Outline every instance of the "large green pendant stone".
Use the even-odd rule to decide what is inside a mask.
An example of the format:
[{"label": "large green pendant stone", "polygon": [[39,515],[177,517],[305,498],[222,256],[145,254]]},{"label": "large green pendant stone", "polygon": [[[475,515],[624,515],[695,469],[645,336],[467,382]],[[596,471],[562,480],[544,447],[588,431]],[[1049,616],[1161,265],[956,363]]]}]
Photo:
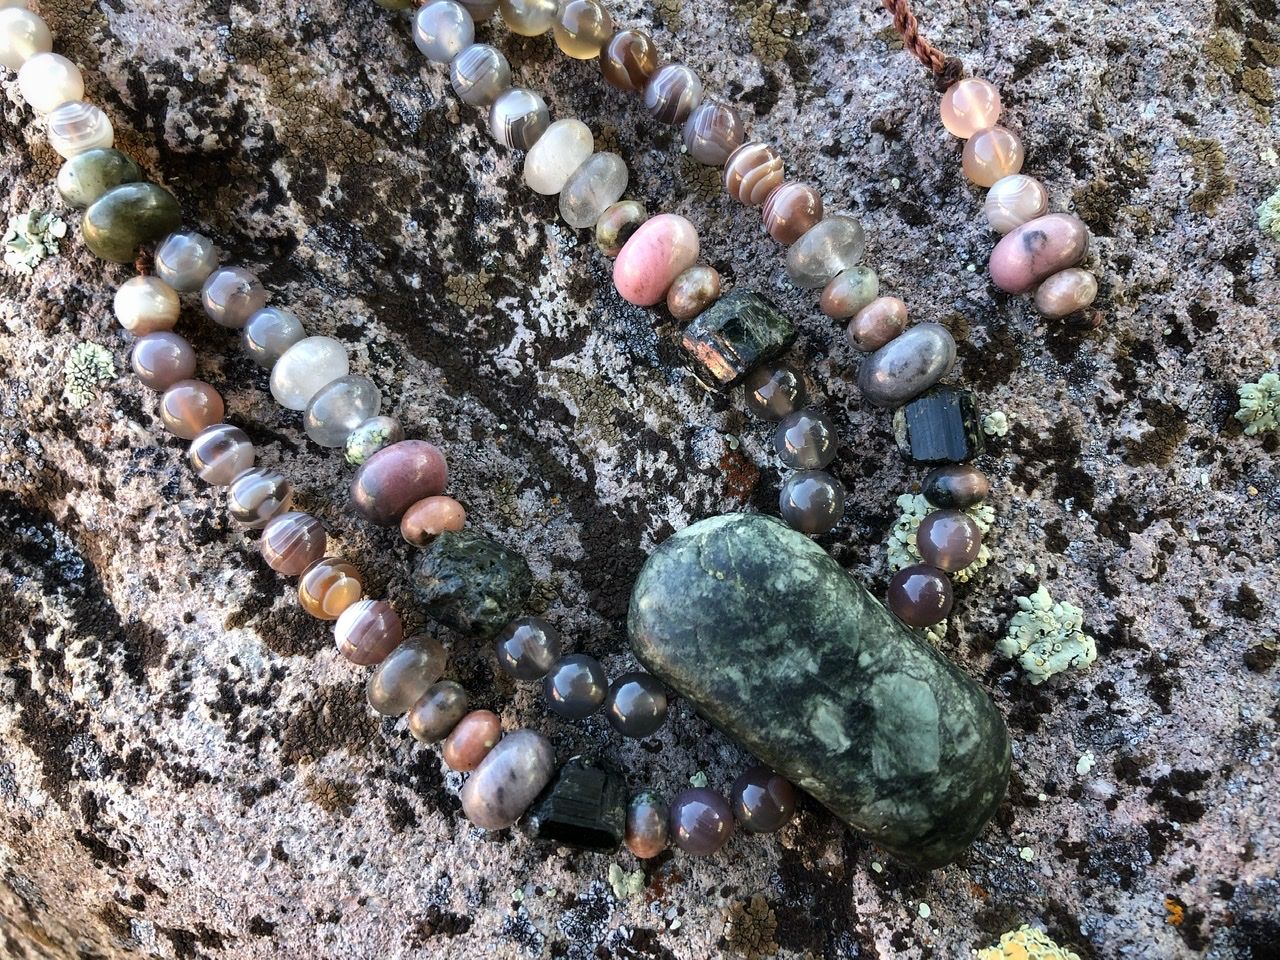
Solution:
[{"label": "large green pendant stone", "polygon": [[949,661],[899,622],[820,547],[773,518],[737,513],[704,520],[672,536],[649,557],[634,586],[629,613],[629,635],[637,657],[656,675],[692,701],[703,715],[846,822],[901,859],[918,867],[935,868],[956,859],[987,823],[1004,794],[1010,770],[1010,746],[1004,722],[987,693]]},{"label": "large green pendant stone", "polygon": [[722,297],[696,317],[683,331],[682,346],[698,364],[710,384],[720,389],[730,389],[758,365],[784,352],[796,337],[796,330],[789,320],[770,301],[749,290],[735,290]]},{"label": "large green pendant stone", "polygon": [[82,231],[86,244],[95,255],[114,262],[127,263],[134,260],[138,249],[142,244],[160,239],[181,225],[181,207],[171,193],[152,183],[127,183],[110,189],[90,205],[83,215]]},{"label": "large green pendant stone", "polygon": [[57,175],[56,184],[59,193],[65,202],[74,208],[83,209],[91,205],[109,190],[122,184],[142,181],[144,174],[140,167],[130,158],[118,150],[107,148],[97,148],[76,155],[64,162]]}]

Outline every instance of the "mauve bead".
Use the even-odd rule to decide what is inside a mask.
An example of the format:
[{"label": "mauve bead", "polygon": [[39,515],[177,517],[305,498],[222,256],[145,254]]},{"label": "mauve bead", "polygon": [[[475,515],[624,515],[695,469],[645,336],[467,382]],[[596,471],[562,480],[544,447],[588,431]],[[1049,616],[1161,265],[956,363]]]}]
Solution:
[{"label": "mauve bead", "polygon": [[531,730],[517,730],[503,737],[466,781],[461,792],[461,802],[465,814],[474,825],[487,830],[497,830],[511,826],[520,818],[549,781],[554,771],[555,759],[554,749],[545,737]]},{"label": "mauve bead", "polygon": [[925,564],[917,564],[900,569],[890,580],[887,592],[887,607],[892,614],[911,627],[924,628],[937,624],[949,615],[953,601],[950,579],[941,571]]},{"label": "mauve bead", "polygon": [[263,528],[276,516],[288,509],[292,499],[292,485],[278,472],[262,467],[254,467],[238,475],[229,486],[227,496],[228,511],[233,520],[249,528]]},{"label": "mauve bead", "polygon": [[607,257],[614,258],[619,254],[627,242],[648,218],[645,208],[638,200],[624,200],[615,203],[606,209],[596,222],[595,231],[595,241],[598,249]]},{"label": "mauve bead", "polygon": [[225,405],[222,397],[214,387],[204,381],[188,379],[175,383],[164,392],[160,401],[160,415],[163,424],[168,431],[181,439],[190,440],[206,428],[221,421],[225,413]]},{"label": "mauve bead", "polygon": [[421,547],[427,545],[445,531],[457,531],[464,528],[466,516],[465,508],[456,500],[447,496],[438,495],[425,498],[415,503],[406,510],[400,521],[400,530],[403,538],[412,545]]},{"label": "mauve bead", "polygon": [[137,340],[131,353],[131,366],[135,374],[144,385],[154,390],[163,391],[175,384],[192,376],[196,366],[196,355],[190,344],[182,337],[170,331],[158,331],[144,335]]},{"label": "mauve bead", "polygon": [[253,445],[247,434],[238,427],[224,423],[218,423],[204,429],[194,437],[188,450],[188,459],[200,478],[213,486],[227,486],[238,475],[253,466],[256,454]]},{"label": "mauve bead", "polygon": [[702,99],[702,84],[695,72],[685,64],[671,63],[659,68],[650,79],[644,91],[644,104],[653,117],[661,122],[673,125],[682,125]]},{"label": "mauve bead", "polygon": [[459,772],[470,772],[477,768],[501,738],[501,722],[499,716],[488,710],[475,710],[462,717],[446,738],[442,748],[442,756],[446,764],[452,769]]},{"label": "mauve bead", "polygon": [[631,853],[641,859],[652,858],[662,852],[667,846],[669,811],[666,805],[651,791],[644,791],[634,796],[629,803],[626,815],[624,841]]},{"label": "mauve bead", "polygon": [[206,313],[215,323],[228,328],[239,329],[243,327],[251,315],[265,306],[268,294],[255,274],[240,267],[223,267],[213,271],[204,282],[202,289],[202,302]]},{"label": "mauve bead", "polygon": [[950,464],[935,468],[926,477],[922,486],[922,491],[927,500],[936,507],[947,509],[964,509],[984,501],[990,493],[990,483],[987,477],[975,467],[965,464]]},{"label": "mauve bead", "polygon": [[313,516],[304,512],[292,511],[274,516],[264,529],[260,541],[260,551],[266,563],[275,571],[287,576],[299,576],[324,556],[327,543],[327,532],[322,522]]},{"label": "mauve bead", "polygon": [[433,684],[409,710],[407,720],[409,731],[416,740],[423,743],[435,743],[445,738],[466,713],[468,699],[465,689],[454,681],[445,680]]},{"label": "mauve bead", "polygon": [[383,716],[397,716],[410,710],[442,675],[447,661],[447,654],[442,644],[431,635],[417,635],[406,640],[383,660],[371,674],[366,686],[366,699],[372,709]]},{"label": "mauve bead", "polygon": [[1001,234],[1005,234],[1024,223],[1047,213],[1048,203],[1047,191],[1039,181],[1027,175],[1015,174],[1002,178],[992,185],[984,202],[984,213],[991,228]]},{"label": "mauve bead", "polygon": [[721,277],[715,268],[705,264],[698,264],[684,271],[676,278],[667,292],[666,299],[668,310],[676,320],[690,320],[697,316],[718,299],[721,292]]},{"label": "mauve bead", "polygon": [[304,610],[317,619],[334,620],[361,597],[363,590],[363,577],[354,565],[337,557],[324,557],[314,563],[304,571],[298,586],[299,600]]},{"label": "mauve bead", "polygon": [[996,244],[989,261],[989,273],[997,286],[1009,293],[1028,293],[1049,276],[1078,264],[1088,251],[1088,229],[1080,219],[1070,214],[1058,213],[1036,218],[1014,229]]},{"label": "mauve bead", "polygon": [[981,531],[976,522],[966,514],[958,510],[944,509],[929,513],[918,525],[916,539],[917,549],[924,562],[947,573],[953,573],[963,569],[976,560],[982,543]]},{"label": "mauve bead", "polygon": [[622,675],[615,679],[609,689],[605,704],[606,717],[615,730],[627,737],[639,739],[649,736],[661,727],[667,715],[668,700],[665,688],[653,675],[641,672],[633,672]]},{"label": "mauve bead", "polygon": [[890,408],[902,405],[934,385],[952,369],[956,356],[956,345],[950,333],[941,325],[926,323],[916,325],[878,349],[863,361],[858,373],[858,385],[865,399],[879,407]]},{"label": "mauve bead", "polygon": [[598,56],[614,32],[614,22],[607,8],[597,0],[562,0],[552,26],[554,38],[561,51],[575,59],[590,59]]},{"label": "mauve bead", "polygon": [[775,433],[775,449],[784,464],[794,469],[808,470],[825,468],[835,457],[838,441],[834,424],[828,416],[812,408],[791,413],[780,422]]},{"label": "mauve bead", "polygon": [[635,29],[628,29],[614,35],[601,55],[601,70],[606,81],[617,88],[630,92],[642,92],[658,66],[660,55],[656,46],[647,33]]},{"label": "mauve bead", "polygon": [[694,788],[684,790],[675,797],[670,807],[669,822],[669,834],[671,843],[691,856],[703,856],[714,854],[724,846],[733,832],[734,824],[732,811],[727,801],[716,792],[708,788]]},{"label": "mauve bead", "polygon": [[1070,268],[1050,276],[1042,282],[1035,292],[1034,301],[1037,311],[1048,319],[1059,319],[1086,308],[1094,301],[1098,291],[1097,281],[1093,274],[1086,270],[1078,268]]},{"label": "mauve bead", "polygon": [[761,206],[784,179],[784,163],[776,149],[762,142],[748,142],[740,147],[727,159],[724,169],[724,187],[729,196],[748,206]]},{"label": "mauve bead", "polygon": [[792,784],[767,767],[758,765],[745,770],[734,782],[729,792],[729,797],[738,823],[747,831],[757,833],[769,833],[777,831],[792,818],[796,805],[796,793]]},{"label": "mauve bead", "polygon": [[844,515],[845,488],[838,479],[823,470],[808,470],[795,473],[782,486],[779,498],[779,506],[782,519],[795,530],[807,534],[825,534],[835,527]]},{"label": "mauve bead", "polygon": [[864,352],[876,351],[900,335],[906,325],[908,316],[906,304],[898,297],[880,297],[861,309],[850,322],[847,329],[848,340],[855,348]]},{"label": "mauve bead", "polygon": [[501,669],[516,680],[531,681],[543,678],[560,655],[562,644],[558,631],[549,623],[541,618],[526,616],[513,621],[504,628],[495,641],[496,658]]},{"label": "mauve bead", "polygon": [[841,272],[857,264],[865,250],[864,230],[856,219],[843,215],[834,215],[825,218],[802,235],[789,249],[786,260],[787,275],[799,286],[808,289],[824,287]]},{"label": "mauve bead", "polygon": [[780,420],[804,404],[808,397],[807,388],[802,374],[794,367],[783,360],[756,368],[744,380],[744,397],[749,411],[760,418],[773,421]]},{"label": "mauve bead", "polygon": [[550,668],[544,679],[544,695],[551,710],[563,717],[570,719],[583,719],[598,710],[606,698],[608,683],[604,669],[595,658],[582,654],[574,654],[560,659]]},{"label": "mauve bead", "polygon": [[962,168],[965,176],[978,186],[991,187],[999,180],[1019,172],[1024,160],[1023,145],[1017,135],[1003,127],[995,126],[978,132],[966,142],[962,157]]},{"label": "mauve bead", "polygon": [[723,165],[731,154],[743,143],[743,124],[737,112],[723,103],[708,101],[696,106],[683,125],[683,139],[690,156],[700,163],[717,167]]},{"label": "mauve bead", "polygon": [[826,316],[839,319],[853,316],[877,298],[879,290],[878,278],[875,272],[866,266],[858,265],[849,268],[836,275],[824,288],[820,301],[820,308]]},{"label": "mauve bead", "polygon": [[818,192],[808,185],[795,181],[789,181],[778,186],[765,201],[762,212],[763,223],[770,235],[778,242],[790,246],[821,220],[823,215],[823,202]]},{"label": "mauve bead", "polygon": [[365,599],[355,602],[342,611],[335,624],[335,642],[340,653],[348,660],[359,665],[372,665],[380,663],[403,640],[403,628],[400,617],[386,600]]},{"label": "mauve bead", "polygon": [[294,345],[306,337],[305,329],[299,319],[292,312],[272,307],[268,307],[256,311],[248,318],[241,332],[242,345],[245,352],[259,367],[270,369]]},{"label": "mauve bead", "polygon": [[360,516],[372,523],[383,526],[396,525],[410,506],[426,497],[442,494],[447,482],[447,468],[443,454],[433,445],[421,440],[404,440],[379,450],[358,469],[350,485],[350,493],[353,507]]},{"label": "mauve bead", "polygon": [[996,125],[1001,113],[1001,100],[997,89],[988,81],[973,77],[962,79],[951,85],[943,95],[940,106],[941,119],[946,129],[958,138],[967,139],[980,131]]},{"label": "mauve bead", "polygon": [[626,243],[614,261],[613,282],[622,298],[637,306],[652,306],[661,301],[676,278],[684,271],[696,263],[700,249],[697,231],[687,219],[675,214],[661,214],[644,222]]}]

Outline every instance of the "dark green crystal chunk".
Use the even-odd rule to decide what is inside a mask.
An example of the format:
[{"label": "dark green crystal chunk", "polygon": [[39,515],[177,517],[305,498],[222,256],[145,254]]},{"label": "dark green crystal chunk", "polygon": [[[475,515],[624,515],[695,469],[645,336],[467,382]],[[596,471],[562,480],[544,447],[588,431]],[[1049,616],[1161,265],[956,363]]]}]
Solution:
[{"label": "dark green crystal chunk", "polygon": [[76,155],[67,160],[60,169],[56,181],[57,188],[64,201],[75,208],[82,209],[88,207],[109,190],[122,184],[141,181],[144,175],[140,167],[130,158],[118,150],[107,148],[96,148]]},{"label": "dark green crystal chunk", "polygon": [[127,183],[108,190],[89,206],[82,217],[82,232],[87,246],[98,257],[120,263],[133,262],[141,244],[157,240],[178,228],[181,222],[181,207],[171,193],[152,183]]},{"label": "dark green crystal chunk", "polygon": [[733,387],[755,367],[785,351],[795,338],[796,332],[790,321],[768,300],[749,290],[735,290],[724,296],[696,317],[683,332],[682,345],[708,376],[712,385],[725,389]]},{"label": "dark green crystal chunk", "polygon": [[979,456],[985,448],[976,398],[971,391],[949,387],[939,387],[919,396],[897,410],[894,415],[894,430],[899,449],[906,458],[922,464],[961,463]]},{"label": "dark green crystal chunk", "polygon": [[495,635],[520,613],[532,589],[533,579],[527,563],[520,554],[488,538],[465,530],[443,533],[422,553],[414,572],[415,591],[429,616],[463,635],[485,639]]},{"label": "dark green crystal chunk", "polygon": [[1010,764],[1009,740],[1002,718],[986,692],[935,649],[902,625],[819,546],[771,517],[737,514],[703,520],[670,538],[652,554],[640,573],[632,595],[628,627],[633,648],[641,662],[760,759],[894,855],[917,867],[935,868],[957,859],[990,819],[1006,790]]},{"label": "dark green crystal chunk", "polygon": [[588,850],[605,851],[616,849],[624,837],[627,800],[623,781],[590,758],[574,757],[567,762],[525,815],[524,830],[534,839],[552,841]]}]

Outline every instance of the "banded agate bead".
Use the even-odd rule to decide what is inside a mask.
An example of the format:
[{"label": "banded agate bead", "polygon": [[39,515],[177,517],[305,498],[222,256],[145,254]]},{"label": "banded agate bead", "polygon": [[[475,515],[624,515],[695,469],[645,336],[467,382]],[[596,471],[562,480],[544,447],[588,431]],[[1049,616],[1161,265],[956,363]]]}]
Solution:
[{"label": "banded agate bead", "polygon": [[766,364],[751,372],[744,381],[744,394],[747,407],[753,414],[766,420],[781,420],[803,405],[808,395],[806,384],[800,371],[783,360],[772,364]]},{"label": "banded agate bead", "polygon": [[613,204],[605,210],[596,223],[595,232],[595,239],[597,247],[606,257],[615,258],[638,228],[648,219],[647,211],[641,202],[633,200],[625,200]]},{"label": "banded agate bead", "polygon": [[159,239],[177,228],[181,221],[181,207],[171,193],[152,183],[130,182],[109,189],[88,206],[81,218],[82,235],[86,245],[96,257],[118,263],[132,263],[140,245]]},{"label": "banded agate bead", "polygon": [[683,125],[702,98],[702,84],[695,72],[685,64],[671,63],[660,67],[649,80],[644,90],[644,104],[649,113],[658,121],[672,125]]},{"label": "banded agate bead", "polygon": [[952,588],[949,578],[939,570],[926,564],[918,564],[903,568],[893,575],[888,586],[886,604],[890,612],[908,626],[920,629],[935,625],[945,619],[951,611],[953,600]]},{"label": "banded agate bead", "polygon": [[978,186],[990,187],[1000,180],[1019,172],[1025,159],[1022,141],[1013,133],[999,125],[975,133],[965,144],[962,159],[962,166],[965,176]]},{"label": "banded agate bead", "polygon": [[292,486],[279,472],[261,467],[254,467],[237,476],[230,485],[228,492],[228,511],[234,520],[250,528],[263,528],[275,517],[288,509],[292,501]]},{"label": "banded agate bead", "polygon": [[604,702],[608,687],[607,677],[603,668],[596,659],[584,654],[574,654],[560,658],[549,670],[544,677],[544,693],[549,709],[567,719],[583,719],[595,712]]},{"label": "banded agate bead", "polygon": [[631,798],[626,814],[624,842],[632,854],[641,859],[653,858],[667,847],[669,814],[669,808],[652,792],[644,791]]},{"label": "banded agate bead", "polygon": [[313,398],[324,386],[349,374],[349,360],[344,346],[337,340],[324,336],[311,336],[298,341],[288,348],[275,363],[270,376],[270,389],[275,400],[287,409],[304,411]]},{"label": "banded agate bead", "polygon": [[612,727],[624,736],[637,739],[646,737],[657,731],[665,721],[668,708],[667,689],[651,674],[640,672],[622,674],[610,685],[605,702],[605,714]]},{"label": "banded agate bead", "polygon": [[765,201],[762,213],[764,225],[771,236],[780,243],[790,246],[823,219],[823,203],[821,197],[811,186],[795,181],[789,181],[778,186]]},{"label": "banded agate bead", "polygon": [[677,276],[696,263],[700,248],[697,231],[687,219],[675,214],[661,214],[644,222],[626,243],[614,261],[613,282],[622,298],[637,306],[651,306],[662,300]]},{"label": "banded agate bead", "polygon": [[327,544],[327,532],[322,522],[312,515],[302,512],[293,511],[279,514],[271,519],[264,529],[260,542],[260,553],[267,564],[275,571],[287,576],[299,576],[324,557]]},{"label": "banded agate bead", "polygon": [[124,329],[136,335],[143,335],[159,331],[171,330],[176,323],[180,312],[180,302],[177,292],[160,278],[151,276],[136,276],[124,282],[117,290],[113,299],[113,311],[117,320]]},{"label": "banded agate bead", "polygon": [[840,319],[853,316],[875,300],[879,291],[879,284],[877,274],[868,267],[859,265],[847,269],[838,274],[824,288],[820,301],[820,307],[823,313],[829,317]]},{"label": "banded agate bead", "polygon": [[110,148],[114,141],[114,132],[111,122],[105,113],[95,105],[76,100],[60,104],[47,115],[47,134],[51,146],[63,158],[68,159],[90,150]]},{"label": "banded agate bead", "polygon": [[[144,176],[140,167],[129,157],[115,149],[105,148],[89,150],[70,158],[60,167],[56,182],[58,191],[63,200],[74,208],[83,209],[88,207],[110,190],[123,184],[141,181]],[[157,274],[168,282],[168,278],[162,274],[157,264]]]},{"label": "banded agate bead", "polygon": [[407,722],[410,733],[417,741],[429,744],[438,742],[447,736],[467,711],[468,698],[465,689],[455,681],[445,680],[434,683],[411,708],[407,716]]},{"label": "banded agate bead", "polygon": [[723,847],[732,834],[734,827],[733,814],[728,802],[716,792],[708,788],[692,788],[680,792],[671,803],[669,817],[669,834],[671,843],[684,852],[693,856],[704,856],[713,854]]},{"label": "banded agate bead", "polygon": [[978,78],[964,78],[951,85],[943,95],[940,107],[941,119],[946,129],[958,138],[967,139],[981,131],[995,126],[1001,114],[1002,106],[998,90],[988,81]]},{"label": "banded agate bead", "polygon": [[697,316],[718,299],[721,292],[721,279],[717,269],[706,264],[698,264],[685,270],[675,278],[666,295],[667,307],[674,318],[680,320],[690,320]]},{"label": "banded agate bead", "polygon": [[1081,262],[1087,253],[1089,236],[1087,226],[1072,214],[1059,213],[1046,215],[1027,222],[1011,231],[996,244],[989,261],[989,272],[994,283],[1008,293],[1027,293],[1049,277]]},{"label": "banded agate bead", "polygon": [[820,470],[829,465],[836,455],[838,443],[836,428],[831,418],[817,410],[807,409],[788,414],[779,424],[775,433],[775,451],[786,466],[800,470]]},{"label": "banded agate bead", "polygon": [[0,9],[0,64],[10,70],[19,70],[32,56],[52,50],[52,35],[44,20],[33,12],[20,8]]},{"label": "banded agate bead", "polygon": [[554,749],[545,737],[531,730],[517,730],[503,737],[484,759],[476,770],[466,781],[461,792],[461,801],[465,815],[474,825],[487,830],[503,829],[514,824],[548,783],[554,770],[555,762]]},{"label": "banded agate bead", "polygon": [[242,329],[241,337],[243,350],[258,366],[270,370],[288,349],[306,337],[306,332],[301,322],[292,312],[274,307],[264,307],[251,314]]},{"label": "banded agate bead", "polygon": [[529,681],[542,679],[560,656],[562,645],[559,633],[549,622],[537,617],[528,616],[516,619],[506,626],[495,640],[496,657],[499,667],[515,680]]},{"label": "banded agate bead", "polygon": [[605,80],[615,87],[628,92],[638,92],[643,91],[658,66],[660,57],[657,47],[647,33],[633,28],[616,33],[601,54],[601,67]]},{"label": "banded agate bead", "polygon": [[400,528],[402,537],[412,545],[422,547],[428,545],[445,531],[457,531],[465,528],[466,510],[457,500],[447,496],[437,495],[427,497],[414,503],[401,517]]},{"label": "banded agate bead", "polygon": [[876,351],[900,335],[906,326],[908,314],[905,302],[896,297],[880,297],[861,309],[850,322],[847,329],[847,338],[855,348],[864,352]]},{"label": "banded agate bead", "polygon": [[353,509],[365,520],[381,526],[395,526],[411,506],[424,498],[441,494],[446,487],[448,472],[444,456],[437,447],[425,441],[412,439],[398,442],[378,451],[358,469],[349,487]]},{"label": "banded agate bead", "polygon": [[158,331],[140,336],[131,353],[131,366],[135,374],[144,385],[154,390],[163,391],[181,381],[189,379],[194,373],[196,365],[196,355],[190,344],[182,337],[170,331]]},{"label": "banded agate bead", "polygon": [[761,142],[749,142],[736,149],[727,160],[724,169],[724,185],[728,195],[748,206],[759,206],[765,203],[772,192],[782,184],[784,176],[784,163],[777,151],[771,146]]},{"label": "banded agate bead", "polygon": [[845,508],[845,490],[842,483],[835,477],[823,470],[805,470],[793,474],[782,486],[779,498],[779,508],[782,519],[795,530],[810,535],[825,534],[835,527],[843,517]]},{"label": "banded agate bead", "polygon": [[706,101],[696,106],[685,121],[682,132],[685,146],[693,160],[711,166],[721,166],[743,142],[744,130],[742,120],[737,112],[721,102]]},{"label": "banded agate bead", "polygon": [[367,666],[381,663],[400,643],[403,638],[403,629],[400,617],[391,605],[384,600],[363,599],[357,601],[344,609],[337,619],[334,630],[337,650],[348,660],[355,664]]},{"label": "banded agate bead", "polygon": [[597,0],[567,0],[561,3],[553,24],[553,31],[556,43],[566,55],[575,59],[590,59],[598,56],[614,33],[614,22],[608,10]]},{"label": "banded agate bead", "polygon": [[794,815],[797,800],[795,788],[790,782],[767,767],[757,765],[744,771],[734,782],[729,791],[729,797],[736,819],[743,829],[755,833],[770,833],[781,829]]},{"label": "banded agate bead", "polygon": [[453,89],[463,102],[473,106],[490,107],[497,97],[511,87],[511,69],[505,55],[489,44],[472,44],[455,56],[450,66],[450,76]]},{"label": "banded agate bead", "polygon": [[535,144],[549,125],[549,112],[543,98],[535,92],[524,88],[516,87],[507,90],[496,97],[490,107],[489,124],[491,133],[496,140],[509,148],[527,150]]},{"label": "banded agate bead", "polygon": [[1052,275],[1042,282],[1035,292],[1034,303],[1039,313],[1049,319],[1059,319],[1086,308],[1094,301],[1098,291],[1098,283],[1093,274],[1086,270],[1078,268],[1071,268]]},{"label": "banded agate bead", "polygon": [[924,562],[946,573],[955,573],[967,567],[977,559],[982,543],[981,530],[973,519],[960,510],[944,509],[929,513],[918,525],[916,537],[916,548]]},{"label": "banded agate bead", "polygon": [[366,686],[366,699],[372,709],[383,716],[397,716],[410,710],[427,692],[443,673],[447,662],[447,653],[441,643],[432,636],[422,634],[407,639],[383,660],[372,673]]},{"label": "banded agate bead", "polygon": [[323,557],[310,565],[303,573],[298,586],[299,600],[304,610],[317,619],[336,620],[340,614],[361,597],[364,585],[362,576],[354,565],[337,557]]},{"label": "banded agate bead", "polygon": [[789,249],[786,264],[788,274],[797,285],[809,289],[823,287],[839,273],[857,264],[864,252],[865,242],[863,229],[858,221],[846,215],[834,215],[824,219],[801,236]]},{"label": "banded agate bead", "polygon": [[61,55],[49,52],[38,52],[30,56],[18,70],[18,85],[24,99],[36,113],[47,114],[64,103],[81,100],[84,94],[83,78],[79,69],[74,63]]},{"label": "banded agate bead", "polygon": [[629,182],[629,173],[625,162],[615,152],[594,153],[576,168],[568,178],[560,194],[559,207],[561,217],[573,228],[592,228],[606,210],[621,197]]},{"label": "banded agate bead", "polygon": [[247,434],[238,427],[225,423],[218,423],[204,429],[194,437],[188,450],[188,459],[199,477],[214,486],[227,486],[239,475],[253,466],[255,459],[255,449]]},{"label": "banded agate bead", "polygon": [[499,741],[502,735],[500,718],[490,710],[476,710],[462,717],[445,739],[442,749],[442,758],[453,771],[470,772],[476,769]]},{"label": "banded agate bead", "polygon": [[218,325],[232,329],[242,329],[250,317],[265,306],[268,296],[266,289],[254,273],[239,267],[223,267],[210,272],[201,288],[202,303],[207,316]]},{"label": "banded agate bead", "polygon": [[1022,224],[1045,214],[1048,208],[1048,197],[1045,189],[1039,181],[1027,175],[1016,174],[999,179],[991,186],[984,203],[984,213],[992,230],[1001,234],[1006,234]]},{"label": "banded agate bead", "polygon": [[157,247],[154,256],[154,265],[157,276],[179,292],[184,293],[200,290],[220,261],[216,247],[211,239],[197,232],[175,232],[163,239]]},{"label": "banded agate bead", "polygon": [[526,154],[523,171],[525,183],[538,194],[547,195],[559,194],[571,176],[594,152],[594,140],[591,131],[583,122],[575,118],[565,118],[552,123]]},{"label": "banded agate bead", "polygon": [[319,389],[309,402],[304,415],[304,429],[309,438],[322,447],[335,448],[344,446],[348,435],[364,421],[378,414],[381,404],[381,393],[371,379],[359,375],[347,375],[332,381]]},{"label": "banded agate bead", "polygon": [[415,17],[413,36],[414,42],[422,54],[435,63],[447,64],[461,51],[472,44],[474,39],[474,23],[466,8],[453,0],[432,0],[419,9]]},{"label": "banded agate bead", "polygon": [[512,32],[519,35],[532,37],[541,35],[551,28],[556,19],[558,0],[500,0],[499,8],[503,20]]}]

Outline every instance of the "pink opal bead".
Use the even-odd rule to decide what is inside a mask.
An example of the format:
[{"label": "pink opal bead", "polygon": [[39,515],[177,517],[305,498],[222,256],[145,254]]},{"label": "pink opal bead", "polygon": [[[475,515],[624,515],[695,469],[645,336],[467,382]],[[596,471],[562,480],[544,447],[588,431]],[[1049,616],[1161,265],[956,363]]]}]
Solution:
[{"label": "pink opal bead", "polygon": [[993,282],[1004,291],[1017,294],[1030,292],[1043,280],[1078,264],[1086,255],[1088,247],[1088,227],[1072,214],[1056,213],[1034,219],[1014,229],[998,242],[991,255],[988,268]]},{"label": "pink opal bead", "polygon": [[625,300],[639,306],[652,306],[662,301],[675,279],[698,260],[700,245],[697,231],[687,219],[675,214],[661,214],[643,223],[629,239],[615,260],[613,278],[616,289]]},{"label": "pink opal bead", "polygon": [[947,130],[955,136],[964,139],[971,137],[977,132],[995,126],[1001,114],[1002,106],[998,90],[988,81],[978,78],[964,78],[947,89],[942,98],[940,109],[942,121]]}]

